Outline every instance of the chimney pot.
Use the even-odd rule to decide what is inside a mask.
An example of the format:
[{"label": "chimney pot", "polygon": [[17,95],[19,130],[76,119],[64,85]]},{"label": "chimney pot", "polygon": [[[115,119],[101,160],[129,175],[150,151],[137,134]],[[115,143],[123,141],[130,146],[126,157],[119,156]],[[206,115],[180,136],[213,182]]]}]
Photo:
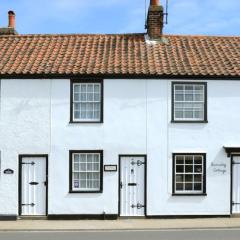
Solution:
[{"label": "chimney pot", "polygon": [[8,12],[9,24],[8,22],[8,27],[11,28],[15,29],[15,15],[14,11],[9,10],[11,11]]},{"label": "chimney pot", "polygon": [[158,0],[151,0],[150,5],[153,6],[159,6],[160,5],[160,1]]}]

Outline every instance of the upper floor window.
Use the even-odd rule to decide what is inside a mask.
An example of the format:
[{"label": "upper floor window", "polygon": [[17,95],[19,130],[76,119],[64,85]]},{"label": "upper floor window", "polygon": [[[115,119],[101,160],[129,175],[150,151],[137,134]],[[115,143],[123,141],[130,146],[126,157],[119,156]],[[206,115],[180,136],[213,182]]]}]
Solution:
[{"label": "upper floor window", "polygon": [[102,82],[73,82],[72,85],[72,94],[71,99],[72,97],[71,116],[71,121],[74,122],[102,122],[102,104],[103,104],[102,100],[103,96],[102,91]]},{"label": "upper floor window", "polygon": [[205,194],[206,192],[206,158],[206,154],[173,154],[173,194]]},{"label": "upper floor window", "polygon": [[173,86],[172,99],[172,121],[175,122],[206,122],[207,120],[207,87],[206,83],[186,83],[176,82],[171,86]]}]

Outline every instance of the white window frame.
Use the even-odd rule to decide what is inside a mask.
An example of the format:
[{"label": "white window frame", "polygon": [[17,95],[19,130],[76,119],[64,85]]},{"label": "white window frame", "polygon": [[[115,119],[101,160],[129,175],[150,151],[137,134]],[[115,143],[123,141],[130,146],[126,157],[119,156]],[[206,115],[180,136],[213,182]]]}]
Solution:
[{"label": "white window frame", "polygon": [[[71,122],[80,122],[85,123],[83,122],[92,123],[97,123],[102,122],[102,110],[103,112],[102,105],[103,98],[102,93],[103,83],[98,81],[99,82],[90,82],[92,81],[86,82],[74,82],[76,81],[72,82],[71,101]],[[81,117],[81,107],[76,110],[76,105],[78,104],[80,105],[84,103],[84,104],[89,104],[93,105],[93,110],[92,112],[93,116],[95,112],[95,115],[97,111],[99,112],[99,116],[94,118],[95,117],[91,118],[84,117],[86,118]],[[75,86],[79,86],[80,90],[83,85],[87,86],[86,87],[86,92],[82,93],[85,94],[86,98],[85,100],[78,99],[77,101],[75,98],[75,94],[79,94],[80,99],[81,97],[81,89],[79,92],[75,92]],[[93,85],[92,86],[93,91],[89,92],[88,91],[88,87],[89,85]],[[94,87],[96,86],[100,87],[99,88],[99,92],[94,92]],[[93,98],[91,100],[87,99],[88,94],[91,94]],[[95,100],[95,94],[99,94],[99,99]],[[94,109],[94,104],[98,104],[98,109]],[[76,112],[79,112],[80,116],[80,117],[76,117]],[[86,113],[87,115],[87,111],[86,109]],[[86,108],[87,110],[87,105]]]},{"label": "white window frame", "polygon": [[[205,195],[206,193],[206,176],[205,178],[206,170],[206,154],[195,153],[183,154],[174,153],[173,156],[173,165],[174,163],[173,170],[174,168],[173,175],[174,173],[173,180],[173,194],[176,195]],[[186,164],[185,160],[186,160],[187,157],[193,157],[193,163],[191,164]],[[194,190],[194,184],[201,184],[201,190]],[[200,157],[202,158],[202,162],[201,164],[195,163],[196,157]],[[184,178],[183,181],[177,181],[177,175],[183,175]],[[177,163],[177,158],[180,157],[184,159],[184,160],[183,164]],[[201,172],[196,172],[195,170],[195,166],[201,166],[202,170]],[[192,190],[187,190],[185,189],[186,185],[187,184],[192,184]],[[192,181],[186,181],[186,175],[191,175],[192,177]],[[195,181],[195,175],[200,175],[201,177],[201,181]],[[177,188],[177,184],[183,184],[183,190],[178,190]],[[181,172],[177,171],[177,166],[183,166],[183,171]],[[186,171],[186,166],[192,166],[192,172],[190,171]]]},{"label": "white window frame", "polygon": [[[175,122],[207,122],[207,84],[204,82],[198,83],[200,82],[173,82],[172,85],[172,121]],[[188,118],[183,116],[182,118],[180,117],[176,117],[176,112],[177,107],[175,106],[178,104],[183,104],[183,105],[187,104],[191,105],[192,103],[192,107],[182,107],[183,115],[184,115],[185,110],[188,109],[188,108],[192,110],[193,115],[195,114],[194,113],[200,110],[202,111],[202,118],[198,118],[193,116],[192,118],[190,117]],[[186,100],[186,96],[188,92],[186,89],[187,86],[193,86],[194,90],[192,91],[194,100]],[[177,93],[182,93],[184,98],[183,100],[176,100],[176,97]],[[196,100],[196,95],[202,95],[202,100]],[[202,86],[203,90],[202,91],[198,90],[195,89],[196,86]],[[183,91],[179,90],[175,90],[177,86],[181,86],[183,87]],[[204,108],[199,108],[195,106],[198,104],[202,104]],[[192,93],[189,89],[189,93]],[[178,111],[181,111],[181,107],[180,110]],[[190,110],[188,111],[191,112]]]},{"label": "white window frame", "polygon": [[[83,192],[89,193],[94,192],[102,192],[102,183],[103,165],[102,167],[103,156],[102,151],[70,151],[71,156],[70,157],[70,166],[71,164],[70,170],[71,168],[70,175],[71,173],[70,180],[70,192]],[[80,182],[80,178],[76,179],[74,179],[74,173],[80,174],[83,173],[87,174],[88,173],[96,173],[100,174],[98,180],[99,184],[98,188],[80,187]],[[80,162],[81,158],[80,155],[85,155],[87,160],[87,155],[91,155],[93,156],[97,155],[99,160],[98,166],[98,170],[88,170],[88,164],[92,164],[92,168],[95,162],[94,160],[90,162]],[[76,171],[75,166],[76,162],[75,159],[75,155],[78,155],[79,157],[78,169]],[[86,165],[84,170],[80,168],[80,165],[85,163],[85,165]],[[78,181],[78,185],[79,187],[75,187],[75,181]],[[86,185],[89,180],[90,179],[86,177],[85,182],[86,180]],[[93,180],[97,180],[95,179],[91,179],[90,181]]]}]

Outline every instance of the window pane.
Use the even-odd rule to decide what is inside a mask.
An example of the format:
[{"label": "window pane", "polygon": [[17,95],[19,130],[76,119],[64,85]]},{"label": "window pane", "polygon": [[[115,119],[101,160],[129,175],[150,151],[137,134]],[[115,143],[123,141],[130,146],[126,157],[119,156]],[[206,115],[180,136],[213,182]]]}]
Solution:
[{"label": "window pane", "polygon": [[203,190],[202,189],[202,184],[200,183],[195,183],[194,186],[194,190],[199,191]]},{"label": "window pane", "polygon": [[195,190],[193,188],[193,184],[191,183],[186,183],[185,186],[185,190],[188,191]]},{"label": "window pane", "polygon": [[100,91],[100,85],[99,84],[95,84],[94,87],[94,91],[95,93],[99,93]]},{"label": "window pane", "polygon": [[184,165],[177,165],[176,168],[176,172],[179,173],[183,173],[184,171]]},{"label": "window pane", "polygon": [[79,171],[79,163],[74,163],[74,171]]},{"label": "window pane", "polygon": [[204,90],[204,86],[202,85],[195,85],[195,90],[199,91],[203,91]]},{"label": "window pane", "polygon": [[82,84],[78,85],[81,86],[81,91],[82,93],[86,93],[86,84]]},{"label": "window pane", "polygon": [[175,96],[175,100],[178,101],[183,101],[184,99],[184,95],[182,94],[176,94]]},{"label": "window pane", "polygon": [[86,173],[81,173],[80,176],[80,180],[86,180]]},{"label": "window pane", "polygon": [[196,94],[195,97],[195,101],[203,101],[203,94]]},{"label": "window pane", "polygon": [[191,165],[186,165],[185,168],[185,172],[190,173],[188,172],[192,173],[193,171],[193,166]]},{"label": "window pane", "polygon": [[185,164],[193,164],[193,156],[192,156],[188,155],[190,156],[185,156]]},{"label": "window pane", "polygon": [[176,164],[184,164],[184,156],[176,156]]},{"label": "window pane", "polygon": [[81,154],[80,157],[80,161],[82,162],[86,162],[86,159],[87,155],[85,154]]},{"label": "window pane", "polygon": [[202,171],[202,165],[195,165],[194,168],[194,172],[197,173],[201,173]]},{"label": "window pane", "polygon": [[185,85],[185,90],[188,91],[193,91],[194,87],[194,85]]},{"label": "window pane", "polygon": [[95,93],[94,96],[94,101],[100,101],[100,94],[99,93]]},{"label": "window pane", "polygon": [[86,163],[80,163],[80,171],[86,171],[87,169]]},{"label": "window pane", "polygon": [[185,100],[188,101],[193,101],[193,94],[186,94],[185,96]]},{"label": "window pane", "polygon": [[180,119],[184,117],[184,112],[182,111],[176,111],[175,114],[175,118]]},{"label": "window pane", "polygon": [[80,111],[81,107],[81,104],[79,103],[74,103],[73,108],[74,106],[74,111]]},{"label": "window pane", "polygon": [[78,162],[80,158],[79,154],[74,154],[74,161]]},{"label": "window pane", "polygon": [[93,188],[95,189],[99,189],[100,187],[100,183],[97,179],[97,181],[93,181]]},{"label": "window pane", "polygon": [[197,119],[202,119],[203,117],[203,112],[201,111],[195,111],[194,114],[194,118]]},{"label": "window pane", "polygon": [[87,101],[87,94],[85,93],[81,93],[81,98],[79,100],[84,102]]},{"label": "window pane", "polygon": [[74,173],[73,176],[74,181],[75,180],[79,180],[80,178],[80,177],[79,173]]},{"label": "window pane", "polygon": [[93,159],[93,155],[92,154],[88,154],[87,156],[87,160],[88,164],[90,161],[91,163]]},{"label": "window pane", "polygon": [[80,91],[80,85],[76,85],[75,83],[74,88],[74,92],[75,92],[79,93]]},{"label": "window pane", "polygon": [[200,174],[195,174],[194,177],[194,182],[201,182],[202,180],[202,175]]},{"label": "window pane", "polygon": [[185,174],[185,182],[193,182],[193,175],[191,175],[187,174],[186,176]]},{"label": "window pane", "polygon": [[88,182],[85,180],[80,180],[80,187],[78,188],[82,189],[86,189],[87,185],[86,183]]},{"label": "window pane", "polygon": [[175,85],[175,90],[183,90],[184,86],[182,85]]},{"label": "window pane", "polygon": [[177,174],[176,177],[176,182],[184,182],[184,175],[182,174]]},{"label": "window pane", "polygon": [[93,84],[88,84],[87,88],[87,92],[90,93],[94,92],[93,91]]},{"label": "window pane", "polygon": [[92,93],[88,93],[87,96],[87,101],[90,102],[94,100],[94,94]]},{"label": "window pane", "polygon": [[177,183],[176,186],[176,191],[180,191],[184,190],[184,184],[182,183]]},{"label": "window pane", "polygon": [[193,111],[185,111],[185,115],[184,113],[185,118],[189,119],[187,118],[193,118]]},{"label": "window pane", "polygon": [[194,156],[194,163],[197,164],[202,164],[202,156]]}]

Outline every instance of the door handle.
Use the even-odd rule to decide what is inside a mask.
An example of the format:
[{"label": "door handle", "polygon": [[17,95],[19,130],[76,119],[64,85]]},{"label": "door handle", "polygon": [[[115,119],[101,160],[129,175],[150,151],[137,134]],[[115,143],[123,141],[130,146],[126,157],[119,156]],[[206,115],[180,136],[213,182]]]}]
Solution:
[{"label": "door handle", "polygon": [[20,204],[23,206],[29,206],[34,207],[36,205],[33,203],[29,203],[31,204]]},{"label": "door handle", "polygon": [[121,181],[120,184],[119,183],[121,190],[123,186],[123,183]]},{"label": "door handle", "polygon": [[128,183],[128,186],[137,186],[137,183]]},{"label": "door handle", "polygon": [[31,182],[28,184],[33,185],[38,185],[40,183],[36,182]]}]

